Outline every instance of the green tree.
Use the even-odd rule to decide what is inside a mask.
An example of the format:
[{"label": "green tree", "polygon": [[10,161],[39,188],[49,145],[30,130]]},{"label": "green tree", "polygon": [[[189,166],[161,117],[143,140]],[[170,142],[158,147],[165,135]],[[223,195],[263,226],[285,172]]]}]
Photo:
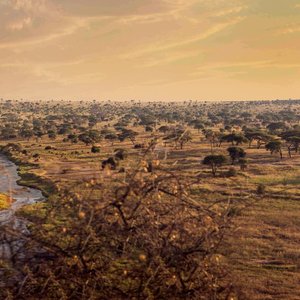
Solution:
[{"label": "green tree", "polygon": [[135,142],[136,136],[138,136],[138,133],[133,130],[124,128],[122,128],[122,132],[118,135],[118,137],[121,142],[127,139],[129,139],[134,146]]},{"label": "green tree", "polygon": [[278,140],[273,140],[275,141],[269,141],[271,142],[267,143],[265,147],[266,149],[267,150],[271,152],[271,154],[275,153],[279,153],[281,159],[283,158],[282,149],[282,142]]},{"label": "green tree", "polygon": [[217,169],[227,163],[227,160],[225,156],[223,155],[208,155],[210,156],[206,156],[202,162],[202,164],[207,165],[208,165],[212,168],[211,169],[213,176],[216,176]]},{"label": "green tree", "polygon": [[112,132],[110,133],[109,133],[105,135],[105,139],[110,141],[112,146],[113,146],[115,141],[118,139],[118,135]]},{"label": "green tree", "polygon": [[231,159],[232,164],[234,164],[236,160],[240,160],[238,159],[243,158],[246,156],[246,153],[243,148],[237,147],[229,147],[227,150]]},{"label": "green tree", "polygon": [[94,146],[92,146],[91,151],[93,153],[100,153],[100,147]]},{"label": "green tree", "polygon": [[241,134],[231,133],[223,136],[222,135],[221,141],[230,142],[231,142],[233,146],[235,142],[235,145],[240,145],[240,144],[249,142],[249,140],[243,135]]}]

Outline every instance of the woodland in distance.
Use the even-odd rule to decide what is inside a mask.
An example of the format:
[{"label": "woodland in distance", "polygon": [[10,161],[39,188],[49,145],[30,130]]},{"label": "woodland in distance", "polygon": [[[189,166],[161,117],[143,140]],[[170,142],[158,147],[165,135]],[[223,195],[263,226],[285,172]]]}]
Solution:
[{"label": "woodland in distance", "polygon": [[[120,102],[110,101],[37,101],[0,99],[0,144],[1,154],[18,166],[19,185],[40,190],[44,196],[41,201],[20,207],[10,221],[0,225],[0,299],[197,299],[201,300],[274,299],[300,300],[300,188],[300,100],[246,101],[227,101],[141,102],[136,100]],[[4,194],[0,189],[0,214],[9,211],[14,202],[14,190]],[[2,174],[5,168],[0,165]]]}]

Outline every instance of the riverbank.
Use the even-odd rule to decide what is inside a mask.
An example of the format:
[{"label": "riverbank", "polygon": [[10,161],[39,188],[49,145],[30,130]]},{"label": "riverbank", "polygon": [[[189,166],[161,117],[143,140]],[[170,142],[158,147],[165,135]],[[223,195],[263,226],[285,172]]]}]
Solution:
[{"label": "riverbank", "polygon": [[37,189],[41,191],[43,196],[47,198],[58,190],[55,185],[51,180],[43,178],[33,173],[32,170],[39,168],[39,165],[22,161],[18,156],[19,150],[17,144],[9,144],[5,146],[0,146],[0,154],[4,155],[9,160],[14,163],[18,167],[17,172],[20,178],[17,180],[17,184],[21,186]]}]

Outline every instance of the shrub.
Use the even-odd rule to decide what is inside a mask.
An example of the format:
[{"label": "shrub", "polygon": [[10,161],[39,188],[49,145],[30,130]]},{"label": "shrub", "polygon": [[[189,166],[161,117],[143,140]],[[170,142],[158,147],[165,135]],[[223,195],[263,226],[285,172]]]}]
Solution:
[{"label": "shrub", "polygon": [[92,146],[91,151],[93,153],[100,153],[100,147],[94,146]]},{"label": "shrub", "polygon": [[140,149],[144,148],[144,145],[142,144],[135,144],[134,147],[134,149]]},{"label": "shrub", "polygon": [[127,156],[127,151],[124,149],[116,149],[114,152],[114,157],[118,160],[124,160]]},{"label": "shrub", "polygon": [[232,168],[228,168],[230,169],[228,170],[226,175],[228,176],[226,177],[236,177],[237,176],[237,172],[235,168],[231,167]]},{"label": "shrub", "polygon": [[258,195],[264,195],[266,191],[266,186],[264,184],[260,184],[257,186],[257,190],[256,191]]},{"label": "shrub", "polygon": [[106,160],[102,161],[102,169],[104,169],[108,167],[109,168],[112,170],[115,170],[116,169],[118,165],[118,161],[113,158],[114,157],[110,157]]},{"label": "shrub", "polygon": [[61,192],[60,197],[51,197],[48,202],[48,211],[31,226],[31,236],[27,237],[27,247],[31,247],[39,250],[32,262],[23,257],[22,275],[15,286],[11,288],[10,293],[20,299],[166,299],[224,299],[234,297],[226,265],[218,251],[229,224],[229,210],[225,207],[221,210],[213,205],[206,205],[190,192],[192,188],[192,179],[183,179],[160,169],[157,173],[151,175],[136,171],[128,174],[126,181],[111,182],[111,178],[104,178],[98,182],[93,181],[80,184],[65,192]]}]

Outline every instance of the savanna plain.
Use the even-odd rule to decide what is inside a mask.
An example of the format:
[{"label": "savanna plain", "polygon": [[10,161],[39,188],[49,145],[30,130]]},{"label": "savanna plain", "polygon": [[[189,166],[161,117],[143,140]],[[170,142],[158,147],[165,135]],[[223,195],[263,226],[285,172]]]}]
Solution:
[{"label": "savanna plain", "polygon": [[[273,299],[300,300],[300,154],[300,100],[213,102],[188,101],[182,102],[46,101],[2,100],[0,102],[0,136],[1,154],[17,165],[20,178],[17,184],[42,191],[44,199],[33,204],[22,206],[10,221],[0,225],[1,237],[10,251],[0,257],[0,299]],[[0,191],[0,211],[7,212],[14,203],[14,191]],[[16,220],[25,224],[26,229],[15,226]]]}]

